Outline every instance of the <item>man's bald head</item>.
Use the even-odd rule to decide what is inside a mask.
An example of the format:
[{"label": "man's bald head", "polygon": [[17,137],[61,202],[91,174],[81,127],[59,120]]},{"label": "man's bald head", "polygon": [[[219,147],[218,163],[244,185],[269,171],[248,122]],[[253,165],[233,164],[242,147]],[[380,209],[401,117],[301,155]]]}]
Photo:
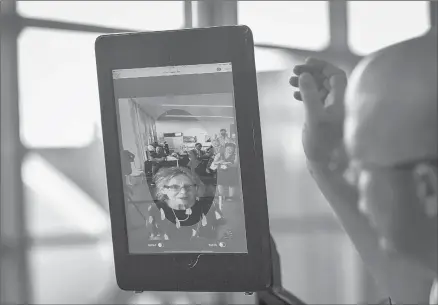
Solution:
[{"label": "man's bald head", "polygon": [[437,98],[437,71],[438,67],[437,54],[437,37],[435,32],[425,36],[413,39],[391,46],[373,54],[361,61],[353,72],[347,89],[346,100],[346,113],[345,138],[347,147],[353,158],[363,162],[383,166],[389,166],[410,161],[426,159],[436,159],[438,154],[437,143]]}]

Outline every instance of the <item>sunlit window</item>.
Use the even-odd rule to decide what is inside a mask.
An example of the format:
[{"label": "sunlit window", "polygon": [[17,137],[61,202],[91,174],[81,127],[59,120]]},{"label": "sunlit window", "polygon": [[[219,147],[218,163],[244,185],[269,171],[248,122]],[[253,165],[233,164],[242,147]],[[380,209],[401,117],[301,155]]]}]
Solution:
[{"label": "sunlit window", "polygon": [[257,72],[280,71],[290,69],[297,63],[294,57],[282,50],[266,48],[256,47],[255,50],[255,60]]},{"label": "sunlit window", "polygon": [[65,31],[33,29],[26,29],[19,38],[19,74],[20,96],[20,130],[23,143],[29,147],[82,146],[88,144],[93,138],[96,129],[100,124],[100,110],[94,50],[94,44],[97,34],[78,33]]},{"label": "sunlit window", "polygon": [[429,30],[430,26],[429,5],[427,1],[348,1],[349,44],[352,51],[358,54],[363,55],[370,53],[395,43],[400,42],[424,34]]},{"label": "sunlit window", "polygon": [[327,1],[238,1],[238,23],[246,25],[252,29],[256,43],[277,45],[301,49],[318,50],[324,49],[329,44],[329,32],[328,5]]},{"label": "sunlit window", "polygon": [[124,28],[136,30],[162,30],[180,28],[184,25],[184,1],[18,1],[18,7],[19,13],[27,17],[32,17],[89,24]]}]

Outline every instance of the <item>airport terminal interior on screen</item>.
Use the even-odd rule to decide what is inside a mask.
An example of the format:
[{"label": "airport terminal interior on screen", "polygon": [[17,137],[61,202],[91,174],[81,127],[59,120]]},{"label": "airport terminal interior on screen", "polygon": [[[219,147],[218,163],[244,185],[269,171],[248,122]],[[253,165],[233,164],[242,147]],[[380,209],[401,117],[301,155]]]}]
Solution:
[{"label": "airport terminal interior on screen", "polygon": [[122,175],[124,186],[129,252],[133,254],[193,252],[198,253],[247,253],[247,248],[238,145],[233,90],[232,63],[113,70],[114,93],[117,110]]}]

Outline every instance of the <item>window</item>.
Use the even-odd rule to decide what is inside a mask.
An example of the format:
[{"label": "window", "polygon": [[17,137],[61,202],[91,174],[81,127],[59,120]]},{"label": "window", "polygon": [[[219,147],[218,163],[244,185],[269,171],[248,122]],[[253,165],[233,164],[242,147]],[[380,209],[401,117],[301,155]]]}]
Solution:
[{"label": "window", "polygon": [[253,31],[255,43],[264,44],[270,44],[301,49],[318,50],[324,49],[329,44],[329,30],[328,7],[327,1],[238,1],[238,23],[248,25]]},{"label": "window", "polygon": [[262,72],[275,71],[280,71],[290,69],[298,62],[289,54],[288,54],[283,50],[263,48],[259,47],[255,47],[255,57],[256,69],[258,73]]},{"label": "window", "polygon": [[395,43],[410,39],[417,36],[424,34],[429,30],[430,26],[429,5],[427,1],[349,1],[348,6],[349,44],[352,51],[360,55],[365,55]]},{"label": "window", "polygon": [[29,147],[62,147],[83,146],[92,141],[96,128],[100,128],[100,111],[94,50],[94,42],[98,34],[80,33],[74,32],[32,28],[24,30],[19,39],[19,66],[21,133],[23,143]]},{"label": "window", "polygon": [[32,17],[71,22],[81,23],[138,30],[162,30],[180,28],[184,26],[184,1],[18,1],[18,12],[26,17]]}]

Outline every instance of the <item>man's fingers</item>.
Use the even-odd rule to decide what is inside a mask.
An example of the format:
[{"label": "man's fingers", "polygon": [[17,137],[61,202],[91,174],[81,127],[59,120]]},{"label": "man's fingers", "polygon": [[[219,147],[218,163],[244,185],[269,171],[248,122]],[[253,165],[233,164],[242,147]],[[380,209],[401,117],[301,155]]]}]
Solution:
[{"label": "man's fingers", "polygon": [[294,98],[299,101],[303,101],[301,94],[299,91],[295,91],[297,92],[294,92]]},{"label": "man's fingers", "polygon": [[323,78],[327,78],[328,79],[334,75],[337,75],[341,74],[345,75],[345,72],[341,69],[330,63],[323,60],[318,59],[310,57],[305,60],[306,64],[306,65],[303,66],[310,66],[306,69],[311,70],[315,70],[321,73]]},{"label": "man's fingers", "polygon": [[295,75],[299,76],[297,77],[293,76],[292,76],[290,80],[290,84],[295,87],[297,87],[298,77],[301,75],[304,73],[308,73],[311,74],[315,81],[319,89],[323,87],[324,82],[327,78],[322,74],[322,70],[319,69],[311,66],[301,65],[297,66],[295,66],[294,71]]},{"label": "man's fingers", "polygon": [[305,60],[305,62],[306,64],[312,66],[321,70],[323,70],[326,65],[329,64],[329,63],[323,60],[312,57],[310,57]]},{"label": "man's fingers", "polygon": [[[296,76],[292,76],[289,81],[292,87],[300,88],[298,89],[300,90],[294,93],[294,98],[304,102],[307,113],[311,119],[315,119],[324,111],[324,107],[329,107],[337,103],[343,104],[345,91],[347,84],[347,78],[344,71],[332,64],[323,60],[311,57],[305,60],[305,64],[295,66],[293,71]],[[323,104],[327,102],[327,106]]]},{"label": "man's fingers", "polygon": [[329,90],[328,90],[324,88],[323,88],[318,92],[320,93],[320,97],[321,101],[323,101],[324,102],[326,98],[329,93]]},{"label": "man's fingers", "polygon": [[311,73],[309,74],[321,73],[322,69],[317,67],[305,64],[303,65],[296,65],[293,70],[293,73],[298,76],[302,74],[303,73]]},{"label": "man's fingers", "polygon": [[327,63],[327,64],[322,71],[322,73],[326,78],[330,78],[335,75],[341,75],[339,74],[345,75],[345,72],[341,69],[329,63]]},{"label": "man's fingers", "polygon": [[289,81],[289,82],[291,86],[296,87],[298,88],[299,86],[299,80],[297,76],[292,76]]},{"label": "man's fingers", "polygon": [[307,73],[304,73],[299,76],[299,87],[303,97],[306,98],[314,99],[318,97],[318,87],[314,78],[311,74]]},{"label": "man's fingers", "polygon": [[304,101],[305,106],[309,111],[310,114],[315,114],[321,111],[323,105],[318,87],[314,79],[311,74],[307,73],[302,73],[299,78],[299,86],[302,100]]}]

